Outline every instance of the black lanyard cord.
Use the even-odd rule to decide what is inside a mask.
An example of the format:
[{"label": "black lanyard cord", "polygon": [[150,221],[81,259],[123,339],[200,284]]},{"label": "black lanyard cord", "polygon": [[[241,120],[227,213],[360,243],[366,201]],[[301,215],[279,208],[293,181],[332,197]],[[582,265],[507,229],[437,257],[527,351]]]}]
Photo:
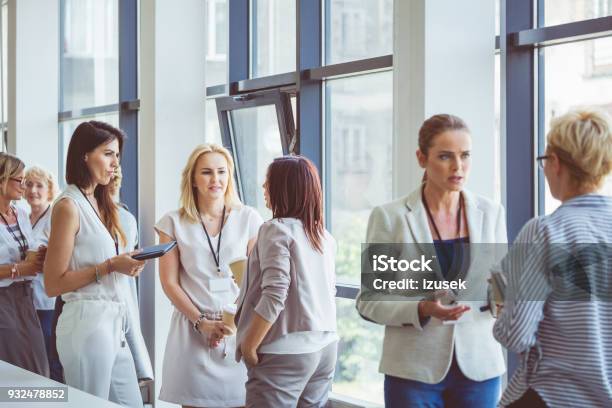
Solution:
[{"label": "black lanyard cord", "polygon": [[[430,210],[425,197],[424,190],[423,186],[422,197],[422,201],[427,213],[429,219],[439,240],[441,241],[443,240],[437,227]],[[458,213],[457,214],[457,238],[460,238],[461,234],[461,224],[463,205],[463,197],[460,192]]]},{"label": "black lanyard cord", "polygon": [[16,235],[10,227],[8,222],[4,215],[0,212],[0,216],[6,225],[6,227],[9,232],[17,243],[19,247],[21,258],[23,260],[25,259],[25,255],[28,248],[28,244],[25,236],[19,224],[18,216],[12,207],[10,208],[15,218],[17,227],[20,233],[21,238],[17,237]]},{"label": "black lanyard cord", "polygon": [[226,207],[224,205],[222,215],[220,222],[220,226],[216,254],[213,247],[211,239],[203,220],[200,214],[200,220],[206,236],[207,238],[208,244],[213,256],[213,258],[217,267],[217,272],[219,273],[221,272],[220,267],[220,248],[222,236],[222,232],[225,220]]},{"label": "black lanyard cord", "polygon": [[46,215],[49,210],[51,206],[49,204],[48,206],[45,210],[37,219],[32,226],[32,229],[34,229],[40,220]]}]

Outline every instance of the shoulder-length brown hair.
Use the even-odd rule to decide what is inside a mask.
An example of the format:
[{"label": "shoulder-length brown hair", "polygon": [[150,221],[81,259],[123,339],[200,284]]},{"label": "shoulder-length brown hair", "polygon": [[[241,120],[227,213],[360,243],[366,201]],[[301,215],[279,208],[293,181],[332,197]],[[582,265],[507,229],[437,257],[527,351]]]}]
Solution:
[{"label": "shoulder-length brown hair", "polygon": [[[122,131],[107,123],[93,120],[81,123],[75,130],[71,138],[68,149],[66,163],[66,184],[72,184],[82,189],[91,185],[92,177],[85,161],[85,155],[91,152],[101,145],[117,140],[119,145],[119,151],[121,155],[125,135]],[[110,182],[108,185],[97,185],[94,191],[94,195],[97,201],[102,221],[113,237],[118,237],[123,247],[127,241],[126,236],[120,224],[118,208],[111,194],[112,187]]]},{"label": "shoulder-length brown hair", "polygon": [[270,205],[274,218],[295,218],[301,220],[306,234],[311,244],[317,251],[322,252],[322,240],[324,233],[324,222],[321,183],[317,169],[311,161],[302,156],[292,155],[275,159],[268,167],[266,182]]}]

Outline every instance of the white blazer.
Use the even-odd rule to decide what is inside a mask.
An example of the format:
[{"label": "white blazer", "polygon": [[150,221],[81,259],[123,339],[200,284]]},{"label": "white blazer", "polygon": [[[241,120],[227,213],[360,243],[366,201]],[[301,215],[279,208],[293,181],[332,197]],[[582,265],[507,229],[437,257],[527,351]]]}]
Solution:
[{"label": "white blazer", "polygon": [[[380,372],[393,376],[433,384],[442,381],[450,368],[454,352],[459,366],[466,377],[476,381],[481,381],[502,375],[505,371],[505,363],[501,345],[493,338],[492,331],[494,320],[488,311],[480,312],[480,307],[486,304],[487,279],[489,274],[489,267],[483,265],[477,251],[495,246],[471,246],[475,243],[507,243],[505,213],[502,206],[487,199],[464,190],[463,193],[470,240],[470,263],[466,277],[473,287],[467,297],[457,299],[460,303],[471,306],[463,322],[449,325],[433,318],[421,327],[418,312],[418,302],[424,297],[405,297],[392,300],[388,295],[376,293],[362,289],[357,298],[357,309],[363,318],[385,326],[382,356],[379,368]],[[422,202],[422,193],[420,188],[407,196],[373,209],[369,219],[366,239],[368,243],[433,243],[426,212]]]}]

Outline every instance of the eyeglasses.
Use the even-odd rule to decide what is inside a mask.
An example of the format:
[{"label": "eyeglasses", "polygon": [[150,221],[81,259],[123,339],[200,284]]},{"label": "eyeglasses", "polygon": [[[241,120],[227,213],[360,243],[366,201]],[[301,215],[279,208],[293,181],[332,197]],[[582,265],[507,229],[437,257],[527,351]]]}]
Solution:
[{"label": "eyeglasses", "polygon": [[536,160],[540,169],[544,169],[544,160],[548,159],[550,156],[547,155],[537,156]]},{"label": "eyeglasses", "polygon": [[18,183],[22,186],[24,186],[26,182],[26,179],[24,178],[17,178],[11,177],[10,180]]}]

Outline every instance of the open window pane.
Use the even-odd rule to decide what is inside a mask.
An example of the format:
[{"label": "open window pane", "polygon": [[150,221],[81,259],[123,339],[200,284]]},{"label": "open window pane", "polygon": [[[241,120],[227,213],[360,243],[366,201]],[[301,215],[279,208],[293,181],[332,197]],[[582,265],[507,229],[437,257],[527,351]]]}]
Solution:
[{"label": "open window pane", "polygon": [[243,197],[245,203],[256,208],[264,219],[271,219],[271,211],[266,208],[262,186],[265,180],[267,168],[274,158],[279,157],[283,155],[280,133],[274,105],[258,107],[234,111],[231,114],[231,118],[236,146]]},{"label": "open window pane", "polygon": [[62,0],[62,11],[63,31],[61,35],[60,49],[61,67],[61,111],[113,104],[118,102],[119,79],[118,56],[118,0]]},{"label": "open window pane", "polygon": [[[545,130],[544,135],[548,132],[551,119],[565,113],[571,109],[584,106],[600,108],[612,116],[612,37],[598,39],[543,48],[545,68],[544,119]],[[544,203],[545,213],[549,214],[561,204],[553,198],[546,184]],[[609,179],[603,192],[612,196],[612,179]]]},{"label": "open window pane", "polygon": [[326,65],[369,58],[390,54],[393,52],[393,0],[325,0],[327,17],[326,15],[325,33]]},{"label": "open window pane", "polygon": [[208,99],[206,102],[206,124],[205,143],[213,143],[221,145],[222,143],[221,133],[215,101],[214,99]]},{"label": "open window pane", "polygon": [[373,207],[392,200],[393,163],[392,154],[392,71],[327,81],[326,86],[326,141],[327,187],[328,201],[331,205],[329,228],[338,242],[336,269],[338,280],[342,282],[358,284],[360,279],[360,259],[361,243],[365,241],[368,218]]},{"label": "open window pane", "polygon": [[252,37],[251,41],[252,47],[252,77],[261,77],[288,72],[295,71],[296,67],[296,0],[252,0],[251,8],[252,14]]}]

